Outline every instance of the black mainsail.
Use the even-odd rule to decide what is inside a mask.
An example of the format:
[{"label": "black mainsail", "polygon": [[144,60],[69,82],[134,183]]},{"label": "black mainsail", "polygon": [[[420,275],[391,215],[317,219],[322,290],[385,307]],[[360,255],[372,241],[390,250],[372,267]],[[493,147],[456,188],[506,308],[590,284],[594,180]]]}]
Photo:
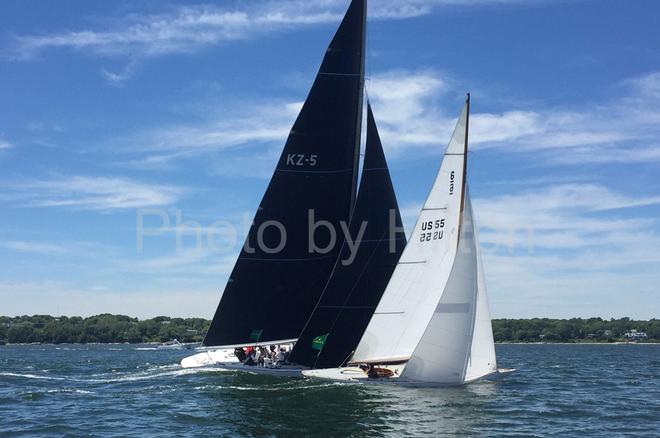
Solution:
[{"label": "black mainsail", "polygon": [[[363,97],[366,0],[353,0],[341,24],[329,46],[309,94],[289,135],[271,181],[258,208],[244,246],[233,269],[203,344],[209,346],[244,344],[297,338],[314,308],[330,275],[341,248],[341,222],[348,222],[355,198]],[[309,222],[320,224],[323,220],[337,231],[335,244],[331,246],[332,238],[326,226],[310,227]],[[315,231],[310,243],[310,230]]]},{"label": "black mainsail", "polygon": [[[332,368],[340,366],[348,359],[360,340],[387,285],[406,243],[397,201],[372,112],[368,105],[366,152],[358,196],[350,225],[350,234],[358,245],[351,263],[351,248],[345,243],[323,294],[291,353],[290,361],[300,365],[318,368]],[[361,242],[356,242],[361,228],[365,230]]]}]

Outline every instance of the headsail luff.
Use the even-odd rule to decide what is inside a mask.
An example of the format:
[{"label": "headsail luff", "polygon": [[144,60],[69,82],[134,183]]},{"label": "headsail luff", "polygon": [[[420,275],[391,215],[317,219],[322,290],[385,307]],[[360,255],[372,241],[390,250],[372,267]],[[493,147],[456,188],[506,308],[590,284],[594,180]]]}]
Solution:
[{"label": "headsail luff", "polygon": [[417,221],[413,232],[379,304],[350,362],[386,363],[408,360],[412,356],[432,317],[447,283],[458,248],[459,228],[463,195],[467,139],[468,103],[467,100],[446,151],[438,174]]},{"label": "headsail luff", "polygon": [[[235,265],[204,341],[204,345],[215,346],[297,338],[322,292],[339,252],[340,245],[336,243],[331,251],[310,253],[309,224],[312,211],[314,222],[327,221],[339,232],[341,221],[348,222],[355,194],[358,161],[364,73],[364,60],[366,0],[353,0],[326,53],[313,85],[287,140],[273,176],[257,211],[244,246]],[[332,240],[325,227],[317,227],[315,248],[325,248]],[[276,251],[282,242],[282,228],[286,234],[285,246]],[[259,333],[258,339],[254,339],[253,333]]]},{"label": "headsail luff", "polygon": [[[355,349],[361,336],[368,324],[405,246],[405,235],[402,231],[402,222],[394,190],[372,112],[368,104],[367,131],[365,158],[357,200],[349,228],[355,251],[345,244],[322,296],[299,338],[289,360],[297,364],[318,368],[336,367],[342,365]],[[313,343],[316,338],[322,340],[321,347]]]}]

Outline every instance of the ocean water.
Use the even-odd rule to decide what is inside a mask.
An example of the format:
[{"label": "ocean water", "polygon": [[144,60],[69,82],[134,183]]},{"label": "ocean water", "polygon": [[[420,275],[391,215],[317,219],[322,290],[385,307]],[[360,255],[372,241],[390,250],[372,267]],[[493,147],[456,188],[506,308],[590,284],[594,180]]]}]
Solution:
[{"label": "ocean water", "polygon": [[480,383],[451,388],[407,388],[385,385],[334,384],[303,379],[281,378],[209,369],[182,370],[177,363],[189,350],[158,350],[148,346],[122,345],[74,345],[36,346],[0,346],[0,435],[5,436],[422,436],[646,436],[660,437],[660,345],[497,345],[499,366],[517,368],[518,372],[497,383]]}]

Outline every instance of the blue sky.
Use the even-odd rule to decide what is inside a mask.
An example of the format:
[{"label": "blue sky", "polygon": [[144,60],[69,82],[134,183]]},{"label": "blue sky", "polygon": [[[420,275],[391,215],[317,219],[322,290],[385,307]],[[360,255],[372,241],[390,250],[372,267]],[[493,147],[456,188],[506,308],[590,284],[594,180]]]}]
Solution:
[{"label": "blue sky", "polygon": [[[299,0],[202,3],[182,2],[32,2],[9,0],[0,5],[0,314],[91,314],[110,312],[146,317],[160,315],[211,317],[240,246],[246,226],[265,188],[287,134],[348,2],[344,0],[305,1]],[[660,4],[643,1],[370,0],[368,30],[367,85],[406,225],[411,226],[432,182],[466,91],[473,95],[469,172],[494,317],[560,317],[587,316],[651,318],[660,315],[660,55]],[[146,231],[140,251],[137,231],[140,214]],[[190,228],[198,222],[202,240]]]}]

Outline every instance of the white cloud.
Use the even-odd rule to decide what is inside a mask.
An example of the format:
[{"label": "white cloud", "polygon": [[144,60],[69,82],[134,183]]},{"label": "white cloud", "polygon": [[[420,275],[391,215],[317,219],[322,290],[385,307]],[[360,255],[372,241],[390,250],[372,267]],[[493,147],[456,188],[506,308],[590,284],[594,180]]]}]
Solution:
[{"label": "white cloud", "polygon": [[145,143],[145,149],[152,149],[160,151],[168,150],[189,153],[193,153],[234,147],[248,143],[278,141],[285,140],[302,103],[296,102],[257,102],[251,105],[239,108],[224,118],[197,125],[181,125],[168,128],[164,130],[160,129],[145,135],[150,140]]},{"label": "white cloud", "polygon": [[[504,316],[588,316],[597,308],[599,313],[609,316],[623,316],[621,309],[632,312],[631,316],[646,318],[652,317],[658,312],[658,308],[642,301],[634,302],[628,296],[653,298],[660,276],[656,267],[660,265],[658,221],[643,215],[636,217],[633,208],[660,205],[660,197],[628,197],[596,184],[560,184],[556,186],[543,187],[518,193],[475,200],[475,211],[480,230],[480,240],[483,246],[489,287],[496,314]],[[622,209],[628,209],[625,215],[620,214]]]},{"label": "white cloud", "polygon": [[0,150],[12,148],[13,146],[14,145],[5,140],[1,138],[0,139]]},{"label": "white cloud", "polygon": [[[603,163],[610,162],[632,163],[660,161],[660,93],[660,73],[654,72],[624,82],[625,95],[605,103],[582,104],[583,108],[542,109],[504,111],[499,113],[480,113],[474,104],[471,118],[470,142],[474,149],[498,148],[514,153],[534,153],[538,159],[560,164]],[[385,148],[396,155],[413,147],[418,152],[435,151],[449,139],[459,110],[458,105],[452,113],[444,112],[438,102],[441,97],[447,98],[449,81],[433,71],[417,72],[398,71],[374,75],[368,88]]]},{"label": "white cloud", "polygon": [[0,242],[0,246],[4,247],[12,251],[20,253],[43,255],[65,255],[73,258],[80,257],[89,260],[90,258],[105,257],[112,255],[116,253],[116,248],[97,242],[66,240],[68,241],[46,241],[24,240],[7,240],[9,241]]},{"label": "white cloud", "polygon": [[161,315],[176,317],[202,317],[211,318],[220,297],[217,286],[209,285],[195,289],[169,287],[148,289],[143,287],[135,287],[129,290],[117,290],[104,285],[93,285],[86,286],[62,281],[37,280],[33,281],[0,281],[0,299],[3,303],[2,315],[10,315],[43,314],[77,316],[85,317],[102,313],[124,314],[141,318],[149,318]]},{"label": "white cloud", "polygon": [[47,243],[23,241],[8,241],[3,243],[3,246],[14,251],[20,252],[46,255],[67,253],[68,251],[64,246]]},{"label": "white cloud", "polygon": [[[660,74],[653,73],[625,82],[628,93],[623,97],[604,104],[593,104],[581,110],[563,109],[510,110],[497,113],[484,113],[474,112],[471,118],[471,144],[474,150],[499,148],[512,153],[534,153],[537,160],[555,164],[660,162],[660,99],[652,98]],[[142,168],[167,168],[176,160],[221,151],[218,162],[213,165],[213,173],[234,176],[247,175],[246,168],[261,176],[268,176],[302,103],[263,99],[236,105],[224,104],[225,112],[202,123],[161,126],[116,142],[125,145],[124,153],[139,155],[123,163]],[[432,70],[396,70],[373,74],[366,86],[382,140],[389,157],[411,156],[403,153],[413,149],[416,155],[437,154],[450,138],[460,107],[460,100],[452,98],[448,90],[456,88],[453,80]],[[449,98],[457,103],[448,111],[440,104]]]},{"label": "white cloud", "polygon": [[177,160],[196,157],[203,154],[222,152],[214,157],[214,161],[210,163],[212,173],[233,176],[248,176],[269,177],[293,123],[303,102],[265,101],[257,101],[249,104],[227,105],[228,112],[202,123],[163,126],[137,134],[132,137],[119,139],[114,142],[124,145],[114,151],[134,157],[120,164],[143,169],[160,169],[172,167]]},{"label": "white cloud", "polygon": [[140,257],[136,259],[128,260],[120,264],[124,269],[130,271],[164,273],[168,274],[179,273],[190,274],[194,273],[198,274],[202,273],[206,274],[225,275],[229,274],[236,260],[240,247],[236,248],[235,245],[226,249],[232,253],[222,255],[222,248],[217,249],[202,245],[203,246],[181,249],[180,251],[165,255],[161,255],[156,257]]},{"label": "white cloud", "polygon": [[654,220],[630,218],[624,219],[618,218],[615,214],[619,210],[660,204],[660,196],[643,198],[632,198],[621,195],[599,185],[581,183],[579,184],[563,184],[485,199],[478,199],[476,203],[479,225],[486,230],[482,239],[483,243],[508,246],[512,249],[575,248],[615,244],[622,241],[626,242],[631,233],[647,229],[647,234],[653,231]]},{"label": "white cloud", "polygon": [[[110,57],[120,56],[147,57],[189,52],[228,41],[249,38],[269,32],[282,30],[297,26],[340,22],[349,2],[342,0],[328,0],[317,2],[298,0],[279,1],[267,0],[231,7],[218,7],[211,5],[194,5],[177,7],[162,13],[149,15],[129,14],[116,22],[126,23],[106,30],[83,30],[60,32],[42,35],[18,35],[12,56],[19,59],[29,59],[46,50],[63,48],[88,52],[101,56]],[[523,0],[383,0],[370,3],[369,16],[376,19],[402,19],[428,14],[437,6],[468,6],[489,4],[522,3]]]},{"label": "white cloud", "polygon": [[373,75],[367,85],[368,94],[373,106],[374,115],[385,148],[395,153],[399,150],[411,146],[432,144],[438,142],[441,134],[448,131],[449,126],[438,110],[436,99],[448,89],[448,82],[433,71],[424,71],[414,72],[402,70],[397,70]]},{"label": "white cloud", "polygon": [[7,185],[8,189],[5,200],[22,202],[23,206],[40,207],[69,207],[78,209],[105,210],[159,206],[172,204],[180,199],[185,190],[177,186],[148,184],[120,177],[105,177],[67,176],[41,180],[28,180]]},{"label": "white cloud", "polygon": [[[479,229],[488,287],[494,317],[586,317],[591,316],[649,318],[656,317],[660,307],[655,299],[660,278],[660,251],[660,220],[641,211],[640,207],[655,208],[660,204],[660,196],[632,196],[617,192],[600,185],[582,181],[572,182],[541,180],[525,185],[532,188],[506,195],[479,197],[474,200],[475,215]],[[402,203],[401,211],[407,230],[414,224],[422,203]]]},{"label": "white cloud", "polygon": [[127,80],[131,78],[134,74],[137,68],[138,62],[134,59],[118,71],[111,72],[104,67],[101,71],[101,75],[108,81],[112,84],[116,86],[121,86]]},{"label": "white cloud", "polygon": [[660,99],[660,72],[654,72],[638,77],[632,78],[625,82],[625,84],[629,85],[635,90],[637,95],[646,98],[650,97]]},{"label": "white cloud", "polygon": [[[487,277],[492,316],[509,318],[550,317],[560,318],[601,316],[618,318],[626,316],[638,319],[656,318],[660,309],[657,298],[657,285],[660,280],[660,274],[649,271],[643,272],[632,270],[627,266],[620,272],[605,266],[598,273],[588,269],[574,269],[583,260],[556,256],[492,254],[485,254],[484,262]],[[598,253],[591,253],[585,258],[595,264],[602,255]],[[610,259],[615,254],[608,254]]]},{"label": "white cloud", "polygon": [[253,4],[251,8],[238,9],[222,8],[211,5],[181,6],[159,14],[148,15],[128,14],[122,21],[125,25],[106,30],[88,30],[72,31],[42,35],[26,35],[17,37],[13,55],[19,59],[29,59],[46,50],[62,48],[87,52],[106,57],[126,56],[139,57],[149,57],[181,53],[189,53],[201,48],[229,41],[248,38],[263,33],[297,25],[307,25],[332,22],[338,22],[341,18],[341,13],[333,2],[316,6],[297,1],[287,2],[261,2]]},{"label": "white cloud", "polygon": [[[121,163],[132,167],[162,169],[171,167],[175,161],[211,153],[216,154],[210,168],[212,173],[230,176],[249,176],[269,177],[303,102],[264,99],[235,105],[225,102],[222,114],[213,113],[208,121],[200,123],[160,126],[135,135],[131,138],[117,139],[115,143],[124,145],[116,152],[138,156]],[[395,156],[410,147],[422,149],[444,143],[453,130],[451,117],[445,117],[437,106],[437,98],[448,90],[450,81],[441,77],[436,72],[424,70],[414,72],[403,70],[396,70],[373,75],[367,86],[368,95],[372,103],[380,134],[387,152]]]}]

